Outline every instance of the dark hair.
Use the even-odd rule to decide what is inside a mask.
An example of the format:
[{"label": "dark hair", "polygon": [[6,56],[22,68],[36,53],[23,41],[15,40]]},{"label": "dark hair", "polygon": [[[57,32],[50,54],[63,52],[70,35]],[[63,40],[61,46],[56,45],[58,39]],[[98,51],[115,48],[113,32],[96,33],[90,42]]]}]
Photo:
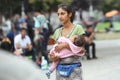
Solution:
[{"label": "dark hair", "polygon": [[87,25],[86,27],[87,29],[93,27],[92,25]]},{"label": "dark hair", "polygon": [[75,14],[75,12],[72,7],[73,6],[65,4],[62,4],[58,5],[58,8],[61,8],[65,10],[65,12],[66,10],[68,14],[72,13],[72,16],[70,17],[70,21],[73,22]]},{"label": "dark hair", "polygon": [[77,46],[82,47],[83,46],[84,47],[86,42],[85,41],[85,36],[83,35],[77,35],[79,36],[74,39],[74,44]]},{"label": "dark hair", "polygon": [[27,29],[25,28],[21,28],[20,31],[24,31],[23,30],[27,31]]}]

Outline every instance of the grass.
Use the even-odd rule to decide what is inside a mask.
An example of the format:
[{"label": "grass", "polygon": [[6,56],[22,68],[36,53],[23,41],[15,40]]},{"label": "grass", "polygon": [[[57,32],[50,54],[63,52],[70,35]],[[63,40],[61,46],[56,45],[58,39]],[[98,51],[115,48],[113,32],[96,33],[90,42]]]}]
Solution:
[{"label": "grass", "polygon": [[109,33],[97,33],[95,34],[96,40],[105,40],[116,39],[120,39],[120,32],[113,32]]},{"label": "grass", "polygon": [[120,31],[120,22],[113,22],[114,30],[116,31]]},{"label": "grass", "polygon": [[110,24],[109,22],[99,22],[96,26],[95,31],[100,31],[101,32],[105,30],[105,28],[109,28]]},{"label": "grass", "polygon": [[[110,22],[100,22],[96,25],[95,30],[97,32],[104,32],[105,29],[110,27]],[[111,23],[113,24],[113,30],[116,31],[120,31],[120,22],[115,21]]]}]

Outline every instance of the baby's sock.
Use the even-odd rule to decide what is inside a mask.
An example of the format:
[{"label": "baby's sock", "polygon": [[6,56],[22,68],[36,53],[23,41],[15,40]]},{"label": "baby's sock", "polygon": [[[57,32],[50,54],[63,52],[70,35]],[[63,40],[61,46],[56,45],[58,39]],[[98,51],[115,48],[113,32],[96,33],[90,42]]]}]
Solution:
[{"label": "baby's sock", "polygon": [[50,74],[53,72],[49,70],[46,72],[46,76],[48,77],[49,80],[50,78]]}]

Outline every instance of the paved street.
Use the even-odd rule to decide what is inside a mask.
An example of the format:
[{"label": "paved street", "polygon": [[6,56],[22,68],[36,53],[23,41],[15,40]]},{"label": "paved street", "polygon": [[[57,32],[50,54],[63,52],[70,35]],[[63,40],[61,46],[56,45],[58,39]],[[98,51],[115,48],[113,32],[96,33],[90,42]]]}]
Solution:
[{"label": "paved street", "polygon": [[[89,61],[84,58],[82,62],[83,64],[83,74],[84,80],[119,80],[120,78],[120,40],[105,40],[103,41],[94,41],[96,42],[97,52],[98,59],[90,60]],[[45,74],[45,71],[41,70],[41,73],[44,75],[40,77],[43,78],[41,79],[48,80],[44,74]],[[55,80],[55,74],[54,72],[51,76],[51,79],[49,80]]]}]

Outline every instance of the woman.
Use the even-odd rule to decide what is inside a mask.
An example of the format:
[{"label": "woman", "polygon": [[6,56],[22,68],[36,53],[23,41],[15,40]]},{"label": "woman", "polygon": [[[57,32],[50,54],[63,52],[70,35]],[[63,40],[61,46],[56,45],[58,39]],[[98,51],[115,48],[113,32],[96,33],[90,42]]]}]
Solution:
[{"label": "woman", "polygon": [[[65,37],[69,38],[71,36],[76,35],[80,35],[84,34],[84,32],[83,28],[79,25],[75,25],[72,23],[74,16],[74,12],[71,6],[66,5],[62,4],[58,6],[58,10],[57,14],[58,12],[58,17],[60,21],[61,21],[63,25],[62,27],[57,29],[54,33],[52,37],[56,42],[60,37]],[[59,66],[57,68],[56,80],[82,80],[82,73],[81,66],[80,57],[78,56],[71,56],[73,57],[69,57],[61,59],[60,60],[59,64],[61,67],[61,65],[63,66],[64,64],[64,67],[67,66],[71,65],[70,66],[75,64],[76,65],[80,65],[76,67],[75,67],[73,71],[68,75],[61,74]],[[55,47],[55,51],[59,51],[58,52],[64,48],[66,48],[70,49],[68,44],[66,43],[63,43],[59,44],[59,45]],[[57,61],[58,59],[54,54],[50,54],[50,59],[53,61]],[[68,71],[67,73],[69,73]]]}]

